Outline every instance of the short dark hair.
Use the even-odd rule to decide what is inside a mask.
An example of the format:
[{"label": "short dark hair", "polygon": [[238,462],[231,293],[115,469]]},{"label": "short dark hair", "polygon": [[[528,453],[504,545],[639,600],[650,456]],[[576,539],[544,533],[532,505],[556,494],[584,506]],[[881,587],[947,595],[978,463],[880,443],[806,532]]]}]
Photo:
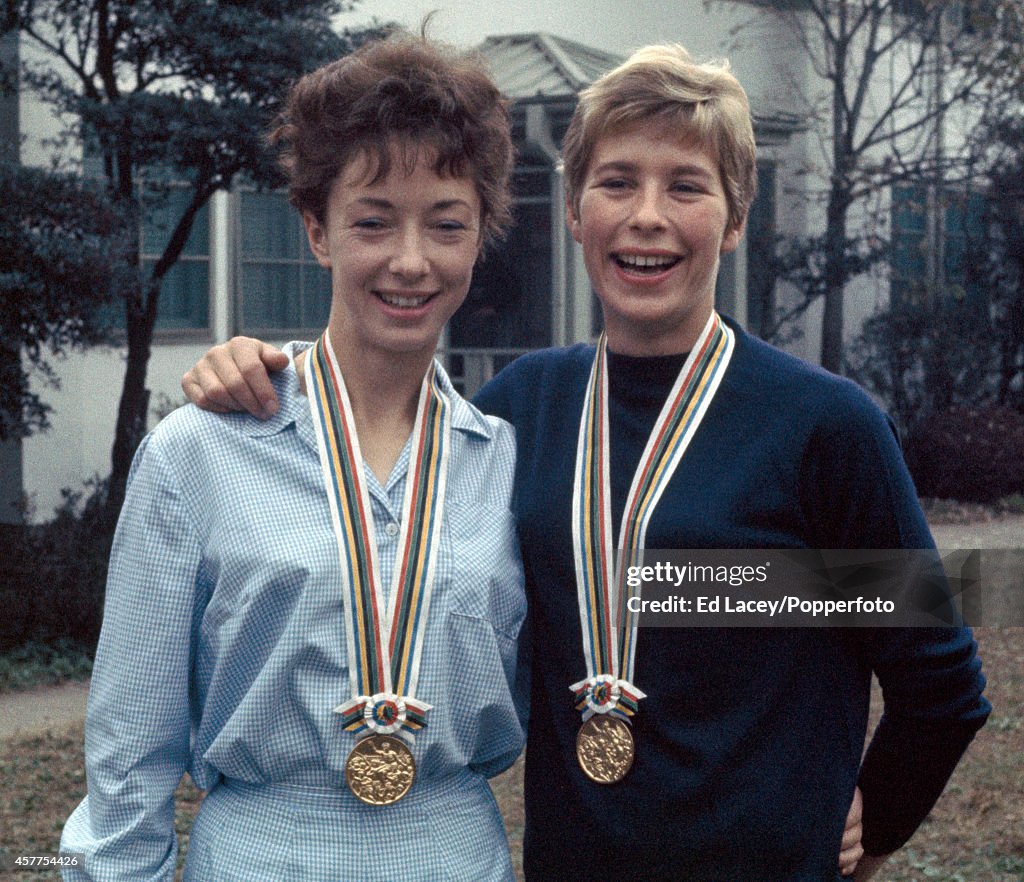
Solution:
[{"label": "short dark hair", "polygon": [[375,162],[375,181],[387,176],[390,170],[390,147],[397,141],[413,165],[422,145],[436,152],[435,170],[439,176],[472,176],[481,202],[482,245],[501,235],[511,221],[511,197],[508,184],[514,160],[508,107],[477,52],[464,52],[400,31],[369,44],[304,76],[292,87],[283,110],[268,138],[281,148],[280,162],[288,179],[290,201],[301,211],[310,211],[322,224],[331,185],[343,167],[358,153],[367,153]]}]

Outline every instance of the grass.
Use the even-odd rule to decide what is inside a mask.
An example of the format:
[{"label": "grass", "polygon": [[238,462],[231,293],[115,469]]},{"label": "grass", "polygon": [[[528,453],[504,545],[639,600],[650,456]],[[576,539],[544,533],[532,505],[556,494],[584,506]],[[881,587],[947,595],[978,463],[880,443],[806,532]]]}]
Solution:
[{"label": "grass", "polygon": [[[1024,791],[1024,628],[980,629],[976,632],[989,682],[988,693],[995,709],[991,720],[978,736],[931,815],[908,844],[876,878],[881,882],[1022,882],[1024,878],[1024,808],[1019,797]],[[63,822],[85,793],[82,751],[82,725],[8,742],[0,760],[0,814],[4,819],[0,849],[37,854],[56,853]],[[493,782],[519,869],[523,824],[521,763]],[[178,789],[177,828],[184,855],[193,818],[202,797],[186,779]],[[57,878],[54,872],[20,872],[5,877],[20,882]]]},{"label": "grass", "polygon": [[993,705],[993,715],[972,744],[936,806],[908,844],[886,866],[877,878],[886,882],[925,882],[930,879],[945,882],[1022,882],[1024,878],[1024,805],[1020,802],[1024,787],[1024,628],[982,628],[975,631],[988,681],[987,694]]}]

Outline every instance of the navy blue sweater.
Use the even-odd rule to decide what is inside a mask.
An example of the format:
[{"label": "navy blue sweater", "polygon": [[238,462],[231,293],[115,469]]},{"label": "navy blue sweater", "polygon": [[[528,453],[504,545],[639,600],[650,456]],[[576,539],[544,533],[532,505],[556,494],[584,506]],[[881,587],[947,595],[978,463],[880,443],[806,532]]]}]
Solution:
[{"label": "navy blue sweater", "polygon": [[[623,781],[610,787],[589,782],[576,765],[574,745],[580,722],[568,686],[586,676],[575,587],[570,515],[578,425],[594,348],[578,346],[529,354],[508,367],[476,396],[477,406],[514,424],[518,443],[516,507],[527,579],[532,666],[531,716],[527,749],[525,865],[529,882],[570,879],[794,882],[835,879],[840,838],[854,787],[859,781],[865,797],[865,849],[883,854],[903,844],[931,808],[960,756],[989,713],[974,642],[967,629],[640,629],[634,683],[648,694],[635,720],[636,763]],[[737,333],[737,348],[718,393],[648,525],[648,548],[924,548],[933,544],[889,421],[858,387],[768,346],[731,325]],[[611,354],[609,360],[612,517],[616,531],[637,460],[683,360],[681,356],[635,358]],[[872,670],[885,689],[886,713],[862,765]]]}]

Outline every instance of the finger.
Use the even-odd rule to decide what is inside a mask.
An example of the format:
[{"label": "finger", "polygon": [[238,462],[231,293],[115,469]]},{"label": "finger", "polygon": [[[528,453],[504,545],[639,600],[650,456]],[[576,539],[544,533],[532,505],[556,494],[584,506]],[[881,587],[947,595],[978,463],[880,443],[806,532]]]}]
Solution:
[{"label": "finger", "polygon": [[217,413],[228,413],[230,409],[214,402],[206,396],[201,385],[196,377],[195,367],[184,374],[181,380],[181,387],[188,399],[202,409]]},{"label": "finger", "polygon": [[841,851],[845,851],[859,844],[863,834],[863,827],[859,822],[852,825],[848,825],[844,830],[841,842]]},{"label": "finger", "polygon": [[861,843],[863,832],[862,820],[863,812],[863,801],[860,789],[856,787],[845,823],[841,844],[839,859],[840,870],[843,876],[852,874],[864,852]]},{"label": "finger", "polygon": [[[183,377],[182,387],[188,397],[201,408],[219,413],[244,411],[246,406],[229,391],[228,384],[236,386],[244,385],[232,361],[221,353],[211,350]],[[253,398],[253,406],[258,407],[258,403]]]},{"label": "finger", "polygon": [[839,867],[841,875],[846,876],[852,875],[864,853],[863,849],[858,841],[854,847],[841,851],[839,858]]},{"label": "finger", "polygon": [[278,371],[283,369],[288,366],[289,361],[288,357],[283,351],[268,343],[261,343],[260,353],[260,357],[263,363],[269,371]]},{"label": "finger", "polygon": [[[251,413],[266,418],[278,410],[277,397],[269,376],[268,369],[278,370],[287,365],[287,357],[274,347],[251,338],[237,337],[227,342],[225,354],[231,357],[233,364],[221,366],[218,361],[218,368],[229,392]],[[233,367],[237,372],[228,374]]]},{"label": "finger", "polygon": [[194,369],[207,396],[217,403],[235,410],[242,410],[261,418],[269,417],[276,409],[276,400],[271,387],[262,394],[274,403],[273,409],[269,410],[256,390],[261,375],[269,388],[266,372],[259,355],[262,344],[253,338],[235,337],[226,343],[211,348]]},{"label": "finger", "polygon": [[863,796],[859,786],[856,786],[847,818],[847,825],[858,824],[862,821],[863,815]]}]

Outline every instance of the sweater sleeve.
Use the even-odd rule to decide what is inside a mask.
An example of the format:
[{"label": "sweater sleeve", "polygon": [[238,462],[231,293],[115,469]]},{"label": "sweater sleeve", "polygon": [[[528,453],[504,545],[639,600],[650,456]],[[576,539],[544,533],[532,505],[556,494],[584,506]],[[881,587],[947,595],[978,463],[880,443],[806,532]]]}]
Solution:
[{"label": "sweater sleeve", "polygon": [[[992,707],[982,694],[985,683],[973,636],[969,628],[893,628],[858,634],[864,658],[880,682],[884,701],[883,715],[865,754],[858,781],[864,797],[864,849],[869,855],[887,854],[904,844],[927,816],[977,730],[983,725]],[[818,548],[930,549],[934,544],[890,421],[860,391],[848,391],[844,408],[834,408],[811,441],[802,466],[802,505],[819,532],[816,540]]]}]

